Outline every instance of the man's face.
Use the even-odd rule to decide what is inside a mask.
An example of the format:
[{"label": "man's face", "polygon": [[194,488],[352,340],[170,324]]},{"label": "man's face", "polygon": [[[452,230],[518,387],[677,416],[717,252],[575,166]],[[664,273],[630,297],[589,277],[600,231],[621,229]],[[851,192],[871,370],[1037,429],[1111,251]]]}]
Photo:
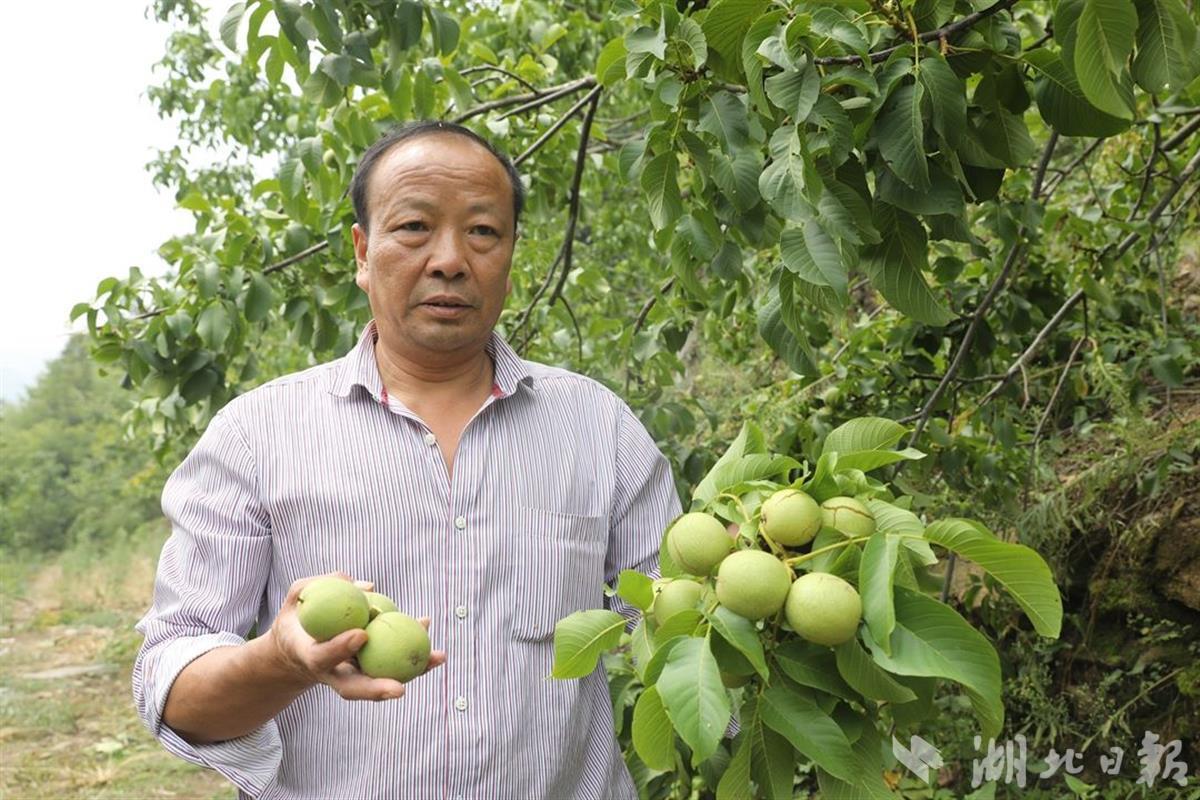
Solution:
[{"label": "man's face", "polygon": [[367,187],[369,234],[355,224],[353,234],[358,267],[356,282],[368,295],[382,343],[412,357],[482,349],[496,323],[512,285],[509,277],[515,240],[512,187],[505,169],[484,147],[456,134],[433,134],[393,146],[376,165]]}]

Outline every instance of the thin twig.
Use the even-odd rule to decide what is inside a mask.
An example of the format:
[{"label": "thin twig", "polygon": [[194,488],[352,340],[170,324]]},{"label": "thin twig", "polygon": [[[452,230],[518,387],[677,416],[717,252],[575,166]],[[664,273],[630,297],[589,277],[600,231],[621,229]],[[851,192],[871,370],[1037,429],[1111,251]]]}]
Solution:
[{"label": "thin twig", "polygon": [[540,94],[540,90],[531,83],[518,75],[508,70],[498,66],[484,64],[471,67],[465,69],[460,72],[461,76],[482,71],[489,71],[499,73],[508,77],[516,81],[531,91],[535,94]]},{"label": "thin twig", "polygon": [[262,274],[267,275],[286,268],[319,252],[325,249],[329,246],[329,240],[325,239],[277,263],[267,267],[262,270]]},{"label": "thin twig", "polygon": [[541,147],[576,114],[581,108],[592,100],[601,90],[601,86],[596,86],[586,95],[576,103],[565,113],[531,145],[514,160],[515,165],[519,165]]},{"label": "thin twig", "polygon": [[[998,3],[937,29],[922,33],[916,38],[922,43],[947,38],[961,31],[969,28],[981,20],[1007,9],[1016,4],[1019,0],[1002,0]],[[857,55],[817,57],[813,62],[819,65],[857,65],[862,63],[863,59]],[[868,60],[872,63],[884,62],[892,53],[914,44],[910,41],[870,53]]]},{"label": "thin twig", "polygon": [[461,123],[472,118],[499,108],[506,108],[538,99],[554,94],[558,97],[560,92],[568,93],[595,84],[595,76],[586,76],[579,79],[544,89],[539,92],[515,95],[486,102],[467,110],[457,117],[453,118],[454,122]]},{"label": "thin twig", "polygon": [[587,146],[596,110],[599,104],[601,87],[597,86],[591,93],[592,100],[581,126],[580,137],[570,195],[568,226],[565,234],[563,263],[559,279],[550,300],[550,305],[554,304],[561,296],[567,278],[570,273],[575,233],[579,215],[582,176],[587,162]]},{"label": "thin twig", "polygon": [[1148,190],[1153,177],[1153,168],[1159,154],[1161,143],[1161,125],[1156,122],[1153,126],[1153,139],[1151,151],[1145,166],[1142,184],[1140,188],[1139,194],[1134,206],[1130,211],[1125,222],[1130,222],[1136,217],[1148,195]]},{"label": "thin twig", "polygon": [[1162,148],[1163,152],[1169,152],[1184,142],[1194,133],[1200,128],[1200,115],[1187,123],[1177,131],[1163,143]]},{"label": "thin twig", "polygon": [[580,326],[571,306],[565,297],[560,297],[559,300],[564,306],[571,320],[575,330],[577,339],[578,362],[582,365],[584,356],[583,349],[583,338]]},{"label": "thin twig", "polygon": [[657,293],[651,296],[643,305],[638,315],[635,320],[632,330],[632,336],[636,336],[645,323],[650,312],[656,303],[659,297],[666,294],[673,286],[676,278],[674,276],[669,279],[658,289]]},{"label": "thin twig", "polygon": [[[909,446],[914,446],[923,432],[936,405],[963,365],[986,314],[1008,278],[1023,251],[1023,243],[1026,228],[1021,224],[1016,233],[1016,242],[1010,250],[1000,271],[973,314],[955,356],[943,377],[919,412],[917,422],[909,439]],[[1032,188],[1032,198],[1037,201],[1043,189],[1043,181],[1048,165],[1058,141],[1057,133],[1051,135],[1038,162]]]},{"label": "thin twig", "polygon": [[554,92],[544,94],[507,111],[498,118],[502,120],[514,115],[522,113],[550,104],[563,97],[568,96],[585,88],[596,86],[595,79],[590,77],[583,79],[576,85],[569,85]]}]

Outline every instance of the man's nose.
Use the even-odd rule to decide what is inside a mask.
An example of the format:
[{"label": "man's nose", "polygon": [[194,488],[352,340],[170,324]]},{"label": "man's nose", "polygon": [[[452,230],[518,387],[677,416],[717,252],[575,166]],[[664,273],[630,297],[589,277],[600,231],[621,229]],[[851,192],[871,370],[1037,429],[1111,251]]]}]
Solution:
[{"label": "man's nose", "polygon": [[428,260],[426,264],[426,271],[436,277],[452,279],[466,273],[467,268],[466,259],[466,241],[464,236],[452,229],[443,228],[436,233],[432,242]]}]

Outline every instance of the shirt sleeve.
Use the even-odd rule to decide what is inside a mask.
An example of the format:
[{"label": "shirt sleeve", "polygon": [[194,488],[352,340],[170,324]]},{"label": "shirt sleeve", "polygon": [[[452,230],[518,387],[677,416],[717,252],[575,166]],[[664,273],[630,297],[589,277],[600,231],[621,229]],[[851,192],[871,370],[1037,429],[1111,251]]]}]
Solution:
[{"label": "shirt sleeve", "polygon": [[192,451],[167,481],[162,498],[163,511],[173,527],[158,562],[152,607],[135,627],[145,638],[134,664],[132,680],[135,704],[142,721],[169,751],[187,761],[215,769],[246,793],[257,797],[275,774],[282,758],[282,746],[274,720],[245,736],[213,744],[191,745],[163,722],[162,715],[173,681],[190,662],[216,647],[243,645],[260,612],[271,563],[270,518],[260,499],[254,459],[243,435],[224,411],[217,415]]},{"label": "shirt sleeve", "polygon": [[[613,584],[622,570],[629,569],[653,576],[659,575],[658,554],[662,536],[668,524],[682,512],[669,463],[642,424],[625,403],[621,402],[617,436],[617,456],[607,558],[605,566],[605,582]],[[621,598],[615,595],[607,601],[612,609],[634,621],[639,612]]]}]

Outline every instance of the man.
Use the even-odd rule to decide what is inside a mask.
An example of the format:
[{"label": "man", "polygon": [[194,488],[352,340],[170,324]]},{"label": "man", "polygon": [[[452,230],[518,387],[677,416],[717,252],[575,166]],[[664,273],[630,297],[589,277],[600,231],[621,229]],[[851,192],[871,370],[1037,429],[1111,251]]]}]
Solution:
[{"label": "man", "polygon": [[[142,719],[168,749],[188,760],[216,768],[250,797],[514,798],[633,797],[635,793],[613,734],[612,709],[602,668],[580,681],[549,680],[554,622],[576,610],[603,605],[602,586],[624,568],[653,569],[661,531],[679,511],[668,464],[628,407],[600,384],[573,373],[521,360],[493,330],[511,286],[509,276],[523,191],[511,163],[469,130],[444,123],[421,123],[395,131],[364,154],[352,185],[357,283],[367,293],[374,318],[356,348],[342,359],[271,382],[232,401],[219,414],[164,489],[163,506],[174,527],[160,560],[153,606],[137,628],[147,636],[134,668],[134,694]],[[335,572],[371,582],[409,614],[428,618],[436,668],[406,684],[363,676],[350,660],[367,637],[355,630],[318,645],[297,625],[296,597],[307,579]]]}]

